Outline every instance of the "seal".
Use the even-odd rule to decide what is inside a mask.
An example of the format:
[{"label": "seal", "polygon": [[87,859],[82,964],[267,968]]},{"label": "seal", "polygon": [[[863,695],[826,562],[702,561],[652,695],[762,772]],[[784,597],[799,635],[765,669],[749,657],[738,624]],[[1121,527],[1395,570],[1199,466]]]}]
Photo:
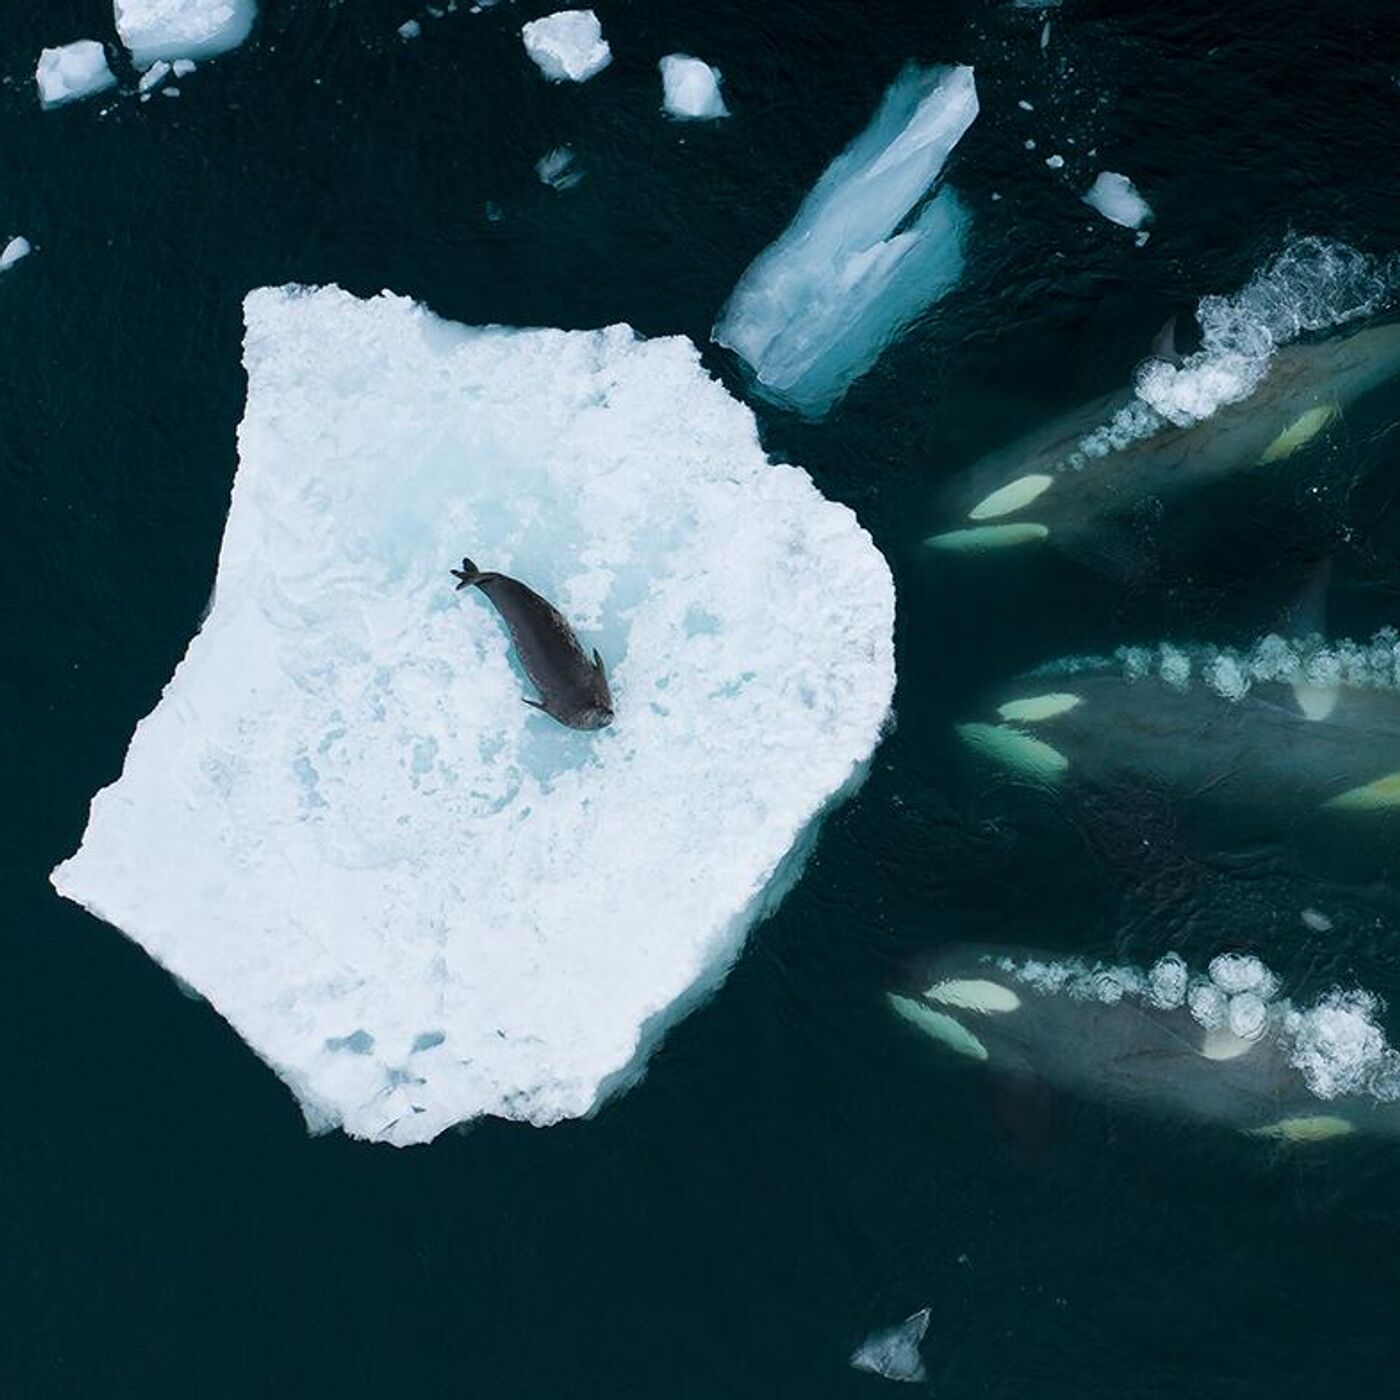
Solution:
[{"label": "seal", "polygon": [[488,598],[506,624],[526,674],[537,689],[542,699],[524,701],[572,729],[594,730],[608,726],[615,716],[604,665],[595,648],[590,662],[568,622],[555,607],[524,584],[504,574],[480,571],[469,558],[463,558],[461,570],[451,570],[459,581],[457,590],[475,586]]}]

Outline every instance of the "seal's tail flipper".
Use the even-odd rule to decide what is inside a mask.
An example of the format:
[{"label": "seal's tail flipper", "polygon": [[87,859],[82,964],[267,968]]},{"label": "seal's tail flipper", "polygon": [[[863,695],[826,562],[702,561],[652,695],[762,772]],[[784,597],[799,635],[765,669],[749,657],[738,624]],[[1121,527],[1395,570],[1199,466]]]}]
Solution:
[{"label": "seal's tail flipper", "polygon": [[457,586],[459,591],[474,584],[482,577],[482,573],[469,558],[463,556],[461,569],[450,571],[459,581]]}]

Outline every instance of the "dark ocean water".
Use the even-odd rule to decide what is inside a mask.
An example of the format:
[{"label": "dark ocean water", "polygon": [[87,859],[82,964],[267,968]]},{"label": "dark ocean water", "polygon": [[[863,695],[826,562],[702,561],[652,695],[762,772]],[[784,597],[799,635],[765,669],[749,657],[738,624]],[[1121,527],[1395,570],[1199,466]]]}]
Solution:
[{"label": "dark ocean water", "polygon": [[[1041,50],[1042,12],[992,4],[822,0],[597,0],[615,63],[590,84],[547,86],[522,52],[518,25],[550,7],[524,2],[431,20],[411,45],[395,34],[413,4],[267,0],[251,41],[144,105],[128,93],[41,114],[29,78],[41,46],[112,33],[102,0],[9,5],[0,44],[0,236],[23,231],[38,251],[0,279],[0,440],[6,664],[0,678],[6,826],[0,880],[0,1394],[22,1397],[763,1397],[864,1396],[888,1385],[845,1364],[861,1337],[928,1303],[930,1392],[947,1397],[1210,1400],[1386,1394],[1400,1358],[1400,1149],[1354,1140],[1296,1153],[1057,1097],[1016,1122],[983,1077],[937,1056],[892,1021],[879,994],[920,948],[975,938],[1132,957],[1250,947],[1306,988],[1358,981],[1400,1002],[1400,911],[1393,834],[1363,850],[1194,827],[1190,812],[1125,811],[1117,835],[1150,832],[1160,857],[1121,859],[1131,840],[1091,840],[1061,812],[977,783],[951,750],[950,727],[992,681],[1053,655],[1175,634],[1225,641],[1267,630],[1315,553],[1336,546],[1335,628],[1353,636],[1400,619],[1396,397],[1306,458],[1320,494],[1283,472],[1267,493],[1215,498],[1210,545],[1130,584],[1054,559],[985,573],[932,564],[923,550],[936,485],[995,445],[1125,378],[1167,312],[1238,286],[1293,233],[1336,238],[1378,255],[1400,250],[1400,27],[1381,1],[1065,4]],[[728,291],[909,59],[974,63],[983,111],[949,168],[977,219],[965,281],[818,426],[756,403],[765,444],[856,510],[891,563],[899,591],[897,720],[861,793],[829,818],[801,882],[750,942],[721,993],[668,1036],[640,1086],[590,1120],[542,1130],[493,1121],[404,1152],[306,1133],[292,1096],[206,1005],[187,999],[144,952],[50,890],[47,872],[77,846],[91,795],[117,775],[134,725],[156,702],[208,601],[236,458],[242,295],[289,280],[409,294],[456,321],[688,333],[701,346]],[[723,69],[731,121],[684,128],[661,119],[655,60],[680,49]],[[1129,172],[1158,213],[1147,248],[1089,214],[1074,196],[1101,166]],[[564,195],[539,185],[533,162],[567,142],[587,177]],[[711,347],[706,361],[738,393],[743,376]],[[1297,915],[1325,907],[1334,930],[1310,935]]]}]

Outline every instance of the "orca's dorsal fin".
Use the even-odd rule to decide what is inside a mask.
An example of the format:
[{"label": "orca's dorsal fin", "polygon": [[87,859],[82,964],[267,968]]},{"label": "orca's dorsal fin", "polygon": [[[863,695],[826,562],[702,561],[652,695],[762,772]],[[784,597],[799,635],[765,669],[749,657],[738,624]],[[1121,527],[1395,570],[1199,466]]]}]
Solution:
[{"label": "orca's dorsal fin", "polygon": [[1176,347],[1177,314],[1173,313],[1168,319],[1155,336],[1149,349],[1148,358],[1166,363],[1175,367],[1182,365],[1182,357]]},{"label": "orca's dorsal fin", "polygon": [[1306,582],[1295,599],[1284,611],[1279,620],[1278,630],[1284,637],[1295,640],[1313,636],[1326,637],[1326,607],[1332,572],[1333,560],[1330,554],[1320,559],[1313,567]]}]

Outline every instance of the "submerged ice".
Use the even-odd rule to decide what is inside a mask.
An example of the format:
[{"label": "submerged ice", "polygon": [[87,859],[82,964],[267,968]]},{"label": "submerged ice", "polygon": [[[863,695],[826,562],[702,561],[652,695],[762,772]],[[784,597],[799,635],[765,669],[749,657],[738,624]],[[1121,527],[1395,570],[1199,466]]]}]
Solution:
[{"label": "submerged ice", "polygon": [[850,1365],[854,1368],[871,1372],[889,1380],[914,1383],[926,1380],[926,1371],[921,1353],[921,1346],[929,1325],[931,1309],[925,1307],[895,1326],[872,1334],[851,1354]]},{"label": "submerged ice", "polygon": [[[124,931],[223,1014],[296,1094],[310,1123],[400,1145],[425,1141],[461,1120],[486,1113],[543,1124],[587,1112],[634,1077],[657,1036],[721,978],[824,804],[859,777],[887,711],[893,687],[893,590],[887,566],[849,510],[823,499],[802,470],[766,461],[750,414],[702,371],[694,347],[680,337],[644,342],[622,325],[590,333],[462,328],[388,293],[367,302],[331,288],[257,290],[246,299],[248,397],[213,606],[154,711],[136,728],[120,779],[95,797],[80,850],[52,875],[58,890]],[[597,736],[565,731],[521,702],[526,689],[494,611],[455,591],[448,571],[466,552],[546,593],[607,660],[618,719]]]},{"label": "submerged ice", "polygon": [[959,281],[963,265],[963,243],[970,216],[951,188],[931,192],[951,151],[977,116],[978,103],[972,68],[920,68],[910,65],[892,85],[872,123],[826,170],[784,233],[745,271],[714,327],[713,338],[739,355],[750,367],[762,392],[812,417],[825,413],[915,318]]}]

